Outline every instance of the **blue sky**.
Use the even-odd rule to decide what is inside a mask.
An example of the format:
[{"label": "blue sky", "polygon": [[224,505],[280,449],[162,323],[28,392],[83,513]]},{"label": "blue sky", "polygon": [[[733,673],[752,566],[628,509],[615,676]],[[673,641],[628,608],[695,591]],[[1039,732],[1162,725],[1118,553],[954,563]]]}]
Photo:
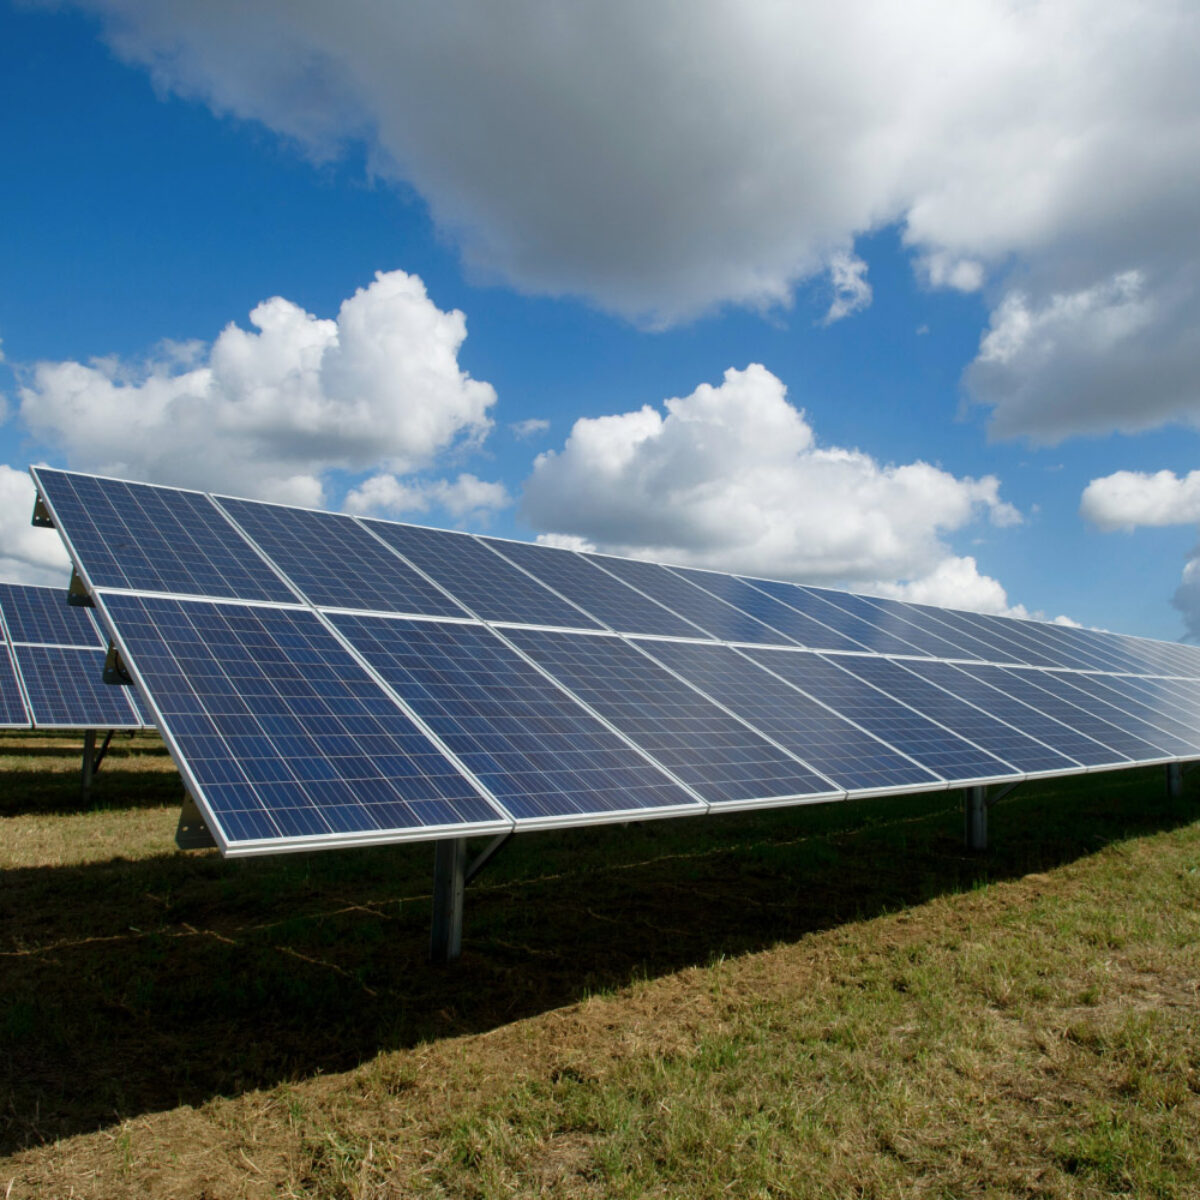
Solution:
[{"label": "blue sky", "polygon": [[28,529],[24,470],[30,461],[682,561],[1000,611],[1016,609],[1165,638],[1200,632],[1197,456],[1200,254],[1192,211],[1199,160],[1195,18],[1173,5],[1147,5],[1116,23],[1092,5],[919,4],[898,32],[881,4],[784,19],[770,6],[699,3],[685,25],[671,5],[649,17],[638,5],[514,6],[502,28],[466,2],[424,9],[348,4],[331,26],[322,6],[97,3],[0,6],[0,128],[7,179],[0,200],[0,395],[0,575],[44,582],[63,574],[52,535]]}]

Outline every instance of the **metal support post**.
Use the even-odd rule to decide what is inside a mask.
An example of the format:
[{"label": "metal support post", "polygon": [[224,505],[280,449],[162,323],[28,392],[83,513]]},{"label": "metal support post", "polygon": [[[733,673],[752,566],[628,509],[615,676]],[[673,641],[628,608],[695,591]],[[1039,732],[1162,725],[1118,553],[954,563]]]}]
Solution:
[{"label": "metal support post", "polygon": [[1172,799],[1177,799],[1181,797],[1183,792],[1183,773],[1182,764],[1178,762],[1168,763],[1166,768],[1167,794]]},{"label": "metal support post", "polygon": [[986,787],[977,786],[964,789],[964,826],[965,844],[968,849],[976,851],[987,850],[987,812]]},{"label": "metal support post", "polygon": [[465,837],[435,842],[435,857],[430,958],[434,963],[448,963],[457,959],[461,951],[462,927],[465,884],[467,844]]},{"label": "metal support post", "polygon": [[82,756],[82,795],[85,802],[89,800],[95,768],[95,753],[96,733],[95,729],[86,729],[84,733],[84,742]]}]

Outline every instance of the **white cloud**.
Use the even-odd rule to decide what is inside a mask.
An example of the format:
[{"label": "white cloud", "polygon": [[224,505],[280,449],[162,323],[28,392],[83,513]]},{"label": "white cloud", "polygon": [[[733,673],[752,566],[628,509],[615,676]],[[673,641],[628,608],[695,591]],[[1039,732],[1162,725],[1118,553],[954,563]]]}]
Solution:
[{"label": "white cloud", "polygon": [[864,260],[848,252],[838,252],[832,256],[829,267],[830,279],[834,297],[822,323],[829,324],[863,310],[871,304],[873,291],[866,277],[868,266]]},{"label": "white cloud", "polygon": [[1104,531],[1121,530],[1130,531],[1139,526],[1165,526],[1200,522],[1200,469],[1181,477],[1168,470],[1149,473],[1122,470],[1090,481],[1082,494],[1080,510],[1084,517]]},{"label": "white cloud", "polygon": [[201,343],[168,345],[150,362],[133,364],[114,359],[38,363],[21,393],[21,416],[29,431],[79,469],[316,506],[326,502],[323,473],[336,469],[355,471],[378,469],[399,475],[424,468],[454,448],[476,444],[490,429],[495,390],[461,371],[456,357],[467,332],[463,313],[440,311],[429,299],[420,278],[396,271],[383,274],[342,303],[336,320],[318,318],[279,296],[261,303],[250,313],[250,331],[230,323],[209,347]]},{"label": "white cloud", "polygon": [[996,478],[958,478],[925,462],[886,466],[858,450],[819,446],[803,413],[787,403],[785,385],[760,365],[728,371],[721,386],[701,385],[689,396],[665,401],[665,415],[650,405],[631,412],[578,420],[561,450],[540,454],[524,487],[524,517],[564,546],[582,538],[606,551],[659,560],[815,581],[908,582],[934,575],[946,581],[958,567],[957,587],[965,595],[974,560],[956,560],[942,537],[984,518],[1003,526],[1021,520],[1016,510],[1001,499]]},{"label": "white cloud", "polygon": [[537,534],[536,542],[541,545],[580,552],[593,552],[599,548],[588,539],[576,535],[551,533]]},{"label": "white cloud", "polygon": [[36,492],[31,478],[26,471],[0,463],[0,581],[66,586],[70,576],[70,563],[60,538],[54,530],[32,526],[31,522]]},{"label": "white cloud", "polygon": [[938,562],[923,576],[902,582],[882,581],[862,590],[874,594],[910,602],[971,611],[1021,617],[1029,615],[1023,605],[1012,606],[1002,585],[994,578],[981,573],[973,556],[947,556]]},{"label": "white cloud", "polygon": [[429,512],[431,508],[440,507],[457,520],[484,521],[490,514],[511,504],[512,500],[503,484],[496,482],[484,481],[469,473],[462,473],[453,481],[443,480],[429,481],[411,480],[403,481],[390,474],[378,474],[369,478],[347,495],[344,506],[346,511],[358,514],[398,515]]},{"label": "white cloud", "polygon": [[547,419],[535,418],[531,418],[511,423],[508,427],[518,439],[526,439],[550,429],[550,423]]},{"label": "white cloud", "polygon": [[1196,546],[1183,570],[1181,582],[1172,598],[1172,605],[1183,615],[1187,639],[1193,641],[1200,641],[1200,546]]},{"label": "white cloud", "polygon": [[[467,0],[397,6],[356,0],[337,5],[263,0],[250,7],[202,0],[76,0],[100,16],[109,44],[128,61],[148,67],[159,87],[206,101],[218,112],[263,122],[319,158],[337,154],[350,141],[366,143],[372,171],[415,188],[472,269],[530,292],[579,295],[610,311],[659,325],[731,303],[762,307],[788,303],[797,282],[820,275],[859,235],[897,223],[921,275],[934,286],[975,292],[988,278],[998,285],[997,329],[1026,312],[1036,330],[1028,349],[1001,362],[988,350],[967,380],[973,399],[996,410],[996,433],[1041,438],[1197,417],[1200,320],[1200,225],[1193,216],[1200,185],[1200,9],[1181,0],[1018,2],[1014,0],[862,0],[842,5],[783,5],[770,0],[696,0],[685,7],[620,0],[555,6],[520,0],[500,6]],[[1143,338],[1103,337],[1105,294],[1128,271],[1138,274],[1148,322]],[[1091,296],[1092,310],[1071,319],[1059,301]]]}]

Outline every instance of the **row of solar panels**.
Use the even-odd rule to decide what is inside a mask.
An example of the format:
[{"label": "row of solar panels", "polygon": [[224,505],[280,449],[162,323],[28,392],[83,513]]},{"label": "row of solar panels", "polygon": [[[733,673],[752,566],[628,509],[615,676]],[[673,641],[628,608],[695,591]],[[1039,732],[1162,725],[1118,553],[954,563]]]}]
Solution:
[{"label": "row of solar panels", "polygon": [[[218,842],[226,852],[254,852],[582,824],[981,784],[1200,757],[1200,684],[1190,648],[880,601],[875,622],[852,610],[862,598],[457,534],[38,469],[39,493]],[[802,634],[836,642],[817,653],[798,644]]]},{"label": "row of solar panels", "polygon": [[67,605],[66,589],[0,583],[0,728],[141,729],[146,724],[133,689],[108,687],[101,681],[107,643],[89,609]]}]

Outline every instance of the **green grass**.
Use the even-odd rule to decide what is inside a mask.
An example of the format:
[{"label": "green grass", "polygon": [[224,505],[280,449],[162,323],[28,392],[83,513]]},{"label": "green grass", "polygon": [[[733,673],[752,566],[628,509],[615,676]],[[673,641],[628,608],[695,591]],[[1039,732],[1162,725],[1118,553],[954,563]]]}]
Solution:
[{"label": "green grass", "polygon": [[450,970],[426,963],[432,848],[411,846],[233,861],[171,848],[180,784],[153,739],[138,739],[101,771],[89,806],[79,802],[78,747],[66,738],[31,747],[29,738],[0,740],[0,1147],[0,1195],[77,1195],[566,1196],[1195,1196],[1200,1175],[1200,825],[1195,776],[1180,801],[1166,798],[1161,771],[1130,771],[1027,785],[990,812],[992,850],[980,856],[962,850],[960,797],[952,793],[517,837],[468,891],[463,960]]}]

